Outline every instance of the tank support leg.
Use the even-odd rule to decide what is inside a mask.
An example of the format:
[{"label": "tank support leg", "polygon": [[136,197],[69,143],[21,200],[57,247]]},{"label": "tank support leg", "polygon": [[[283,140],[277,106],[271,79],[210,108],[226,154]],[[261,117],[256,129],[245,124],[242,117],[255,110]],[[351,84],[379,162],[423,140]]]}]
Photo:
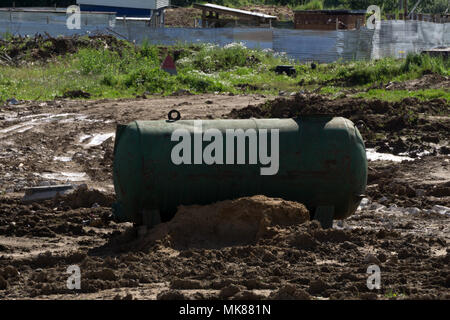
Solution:
[{"label": "tank support leg", "polygon": [[143,220],[143,224],[148,227],[151,228],[161,223],[161,219],[159,210],[143,210],[142,212]]},{"label": "tank support leg", "polygon": [[161,223],[161,219],[159,210],[142,210],[141,215],[142,213],[143,221],[143,225],[139,226],[138,229],[138,236],[141,240],[146,235],[148,230],[157,225]]},{"label": "tank support leg", "polygon": [[332,206],[320,206],[316,208],[314,216],[314,220],[316,220],[320,222],[323,229],[327,229],[332,228],[334,215],[334,207]]}]

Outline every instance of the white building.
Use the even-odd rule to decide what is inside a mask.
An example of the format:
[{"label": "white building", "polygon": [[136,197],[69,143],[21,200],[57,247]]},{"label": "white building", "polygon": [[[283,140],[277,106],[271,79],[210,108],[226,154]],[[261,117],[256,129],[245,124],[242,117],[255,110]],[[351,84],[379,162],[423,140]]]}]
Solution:
[{"label": "white building", "polygon": [[163,15],[164,9],[170,5],[170,0],[129,0],[125,1],[121,0],[77,0],[77,3],[80,7],[81,11],[86,11],[115,12],[118,17],[150,17],[154,15]]}]

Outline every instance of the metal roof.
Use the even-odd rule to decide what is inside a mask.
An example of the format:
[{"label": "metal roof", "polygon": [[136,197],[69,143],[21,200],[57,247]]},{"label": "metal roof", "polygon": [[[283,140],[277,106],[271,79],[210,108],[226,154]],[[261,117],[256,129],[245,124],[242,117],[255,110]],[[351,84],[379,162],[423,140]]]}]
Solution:
[{"label": "metal roof", "polygon": [[261,13],[248,11],[237,9],[227,7],[208,3],[204,4],[194,4],[194,7],[200,9],[209,9],[213,11],[218,11],[225,12],[231,15],[243,15],[261,18],[268,19],[277,19],[277,17],[275,16],[268,15]]}]

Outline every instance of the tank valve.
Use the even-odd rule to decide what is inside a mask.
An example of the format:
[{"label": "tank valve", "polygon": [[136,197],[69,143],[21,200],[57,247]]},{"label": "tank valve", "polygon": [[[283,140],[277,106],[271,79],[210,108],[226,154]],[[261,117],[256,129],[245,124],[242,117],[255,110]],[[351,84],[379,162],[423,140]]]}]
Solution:
[{"label": "tank valve", "polygon": [[181,115],[179,111],[177,110],[171,110],[168,114],[168,120],[171,121],[177,121],[181,119]]}]

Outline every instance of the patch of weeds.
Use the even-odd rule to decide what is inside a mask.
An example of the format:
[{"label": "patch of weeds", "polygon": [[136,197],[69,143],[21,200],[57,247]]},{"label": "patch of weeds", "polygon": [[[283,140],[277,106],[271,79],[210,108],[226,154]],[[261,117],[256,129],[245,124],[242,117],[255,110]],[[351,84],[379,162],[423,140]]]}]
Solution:
[{"label": "patch of weeds", "polygon": [[403,293],[401,293],[391,290],[393,289],[389,289],[384,295],[385,298],[392,299],[401,298],[407,296]]},{"label": "patch of weeds", "polygon": [[400,101],[406,98],[411,98],[415,97],[423,101],[435,99],[444,99],[450,102],[450,90],[446,89],[423,89],[414,91],[402,90],[391,90],[377,89],[373,89],[366,92],[360,92],[354,96],[369,99],[380,99],[386,101],[391,101],[393,102]]},{"label": "patch of weeds", "polygon": [[[412,91],[373,89],[366,91],[372,83],[409,80],[430,72],[448,75],[449,63],[441,59],[425,56],[411,55],[402,60],[388,58],[375,61],[359,61],[318,64],[313,68],[309,64],[300,64],[270,50],[254,50],[237,43],[221,47],[209,44],[194,45],[178,44],[174,46],[158,46],[145,42],[139,46],[112,38],[81,37],[74,39],[63,39],[68,46],[73,43],[77,44],[75,51],[55,56],[55,44],[46,40],[38,50],[48,50],[51,60],[38,60],[39,63],[15,66],[0,66],[0,99],[5,100],[13,96],[22,100],[53,99],[71,90],[80,90],[90,94],[90,98],[129,98],[145,92],[154,93],[169,94],[180,89],[189,90],[193,93],[220,92],[245,93],[256,92],[276,95],[280,91],[295,92],[320,88],[319,93],[326,94],[334,98],[340,97],[347,91],[349,84],[357,96],[392,101],[399,101],[406,97],[416,97],[422,100],[441,98],[449,100],[449,89],[429,89]],[[169,52],[175,59],[178,72],[177,76],[170,75],[160,69],[161,62]],[[274,73],[276,65],[294,65],[298,74],[294,77]],[[0,44],[0,51],[18,49],[3,40]],[[22,57],[29,57],[25,53],[21,53]],[[32,56],[32,50],[25,45]]]}]

